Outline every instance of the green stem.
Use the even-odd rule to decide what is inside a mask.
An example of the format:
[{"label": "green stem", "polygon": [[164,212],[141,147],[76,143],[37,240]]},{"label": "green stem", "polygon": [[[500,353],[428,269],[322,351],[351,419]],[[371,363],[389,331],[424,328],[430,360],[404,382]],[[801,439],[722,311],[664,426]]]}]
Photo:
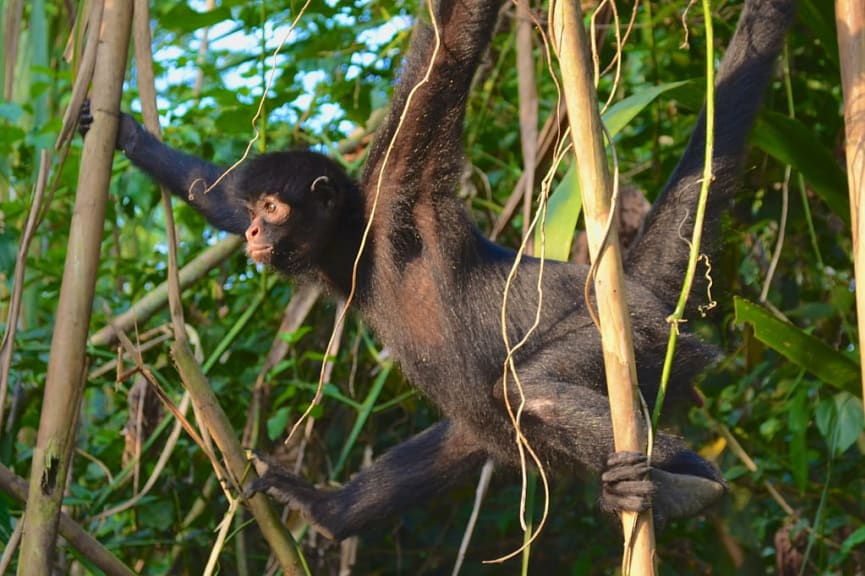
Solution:
[{"label": "green stem", "polygon": [[339,476],[351,451],[354,447],[361,432],[373,410],[376,402],[390,373],[393,363],[387,362],[383,366],[367,395],[363,403],[358,410],[358,415],[333,469],[331,477],[335,479]]},{"label": "green stem", "polygon": [[678,324],[683,318],[686,304],[692,287],[700,252],[703,225],[709,190],[713,178],[712,165],[714,149],[714,119],[715,113],[714,72],[714,39],[711,9],[711,0],[702,0],[705,22],[706,44],[706,98],[705,111],[706,133],[704,168],[701,187],[690,245],[689,259],[684,281],[675,310],[668,320],[670,324],[670,334],[663,369],[652,420],[653,429],[657,429],[659,419],[670,377],[678,334]]}]

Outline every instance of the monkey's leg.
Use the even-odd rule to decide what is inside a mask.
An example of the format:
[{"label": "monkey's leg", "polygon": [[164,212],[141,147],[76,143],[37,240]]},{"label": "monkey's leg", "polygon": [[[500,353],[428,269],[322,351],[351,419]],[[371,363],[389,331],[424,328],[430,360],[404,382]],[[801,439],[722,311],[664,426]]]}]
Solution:
[{"label": "monkey's leg", "polygon": [[[531,442],[540,448],[602,473],[603,490],[601,500],[602,508],[613,511],[642,511],[651,502],[656,521],[693,515],[718,499],[725,491],[725,483],[716,468],[688,448],[681,439],[662,433],[656,435],[651,468],[646,464],[645,455],[615,452],[608,397],[590,388],[569,383],[539,380],[533,373],[533,366],[522,365],[520,371],[525,403],[523,421],[524,431]],[[520,400],[512,383],[508,391],[512,405]],[[495,389],[495,395],[503,397],[500,382]]]},{"label": "monkey's leg", "polygon": [[455,484],[470,472],[478,470],[486,458],[485,454],[468,434],[446,419],[389,450],[339,489],[317,489],[281,466],[263,461],[255,462],[262,476],[248,488],[248,493],[262,491],[297,510],[321,532],[329,537],[340,539],[362,532],[369,525],[393,515],[408,507],[441,493]]}]

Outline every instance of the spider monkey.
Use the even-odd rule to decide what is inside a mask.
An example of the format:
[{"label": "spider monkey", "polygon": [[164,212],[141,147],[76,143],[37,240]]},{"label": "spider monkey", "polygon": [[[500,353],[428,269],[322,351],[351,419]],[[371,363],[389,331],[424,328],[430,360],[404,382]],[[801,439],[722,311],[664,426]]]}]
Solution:
[{"label": "spider monkey", "polygon": [[[506,392],[516,402],[513,383],[505,390],[502,380],[505,351],[499,317],[504,287],[516,253],[485,239],[455,195],[462,164],[461,138],[469,85],[491,38],[502,0],[437,0],[434,12],[441,39],[438,51],[433,27],[418,20],[388,118],[377,135],[358,183],[331,159],[310,151],[274,152],[250,159],[215,185],[224,168],[164,146],[128,114],[122,114],[116,145],[134,164],[198,210],[217,228],[245,236],[247,255],[288,275],[312,275],[343,297],[351,291],[355,258],[378,190],[371,235],[357,267],[355,307],[399,361],[404,374],[446,416],[443,420],[383,454],[339,489],[318,489],[280,466],[262,464],[263,476],[253,483],[249,491],[265,491],[299,511],[324,534],[339,539],[361,532],[366,526],[441,493],[477,471],[488,457],[508,467],[518,463],[513,426],[504,406]],[[588,268],[569,263],[545,262],[540,324],[514,358],[525,396],[522,430],[546,468],[570,471],[580,467],[602,472],[601,507],[613,511],[645,509],[651,503],[657,521],[695,514],[724,494],[726,484],[717,469],[671,434],[657,435],[650,467],[643,455],[614,452],[600,341],[580,293]],[[667,340],[667,316],[675,305],[688,248],[679,235],[689,235],[703,166],[705,123],[702,115],[682,158],[648,218],[643,232],[625,263],[639,382],[649,403],[655,398]],[[739,185],[747,138],[795,10],[793,0],[747,0],[717,77],[714,176],[708,214],[717,216]],[[535,321],[539,260],[524,257],[510,289],[507,329],[511,343],[520,340]],[[668,394],[686,396],[691,376],[700,372],[714,352],[692,335],[682,334]],[[431,75],[409,101],[409,95],[432,61]],[[85,132],[92,119],[87,110],[81,115]]]}]

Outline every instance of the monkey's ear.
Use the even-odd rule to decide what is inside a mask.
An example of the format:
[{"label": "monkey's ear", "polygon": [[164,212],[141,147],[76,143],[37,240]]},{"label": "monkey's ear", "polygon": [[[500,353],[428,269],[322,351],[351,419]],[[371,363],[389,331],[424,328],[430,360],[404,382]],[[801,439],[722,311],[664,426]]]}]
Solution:
[{"label": "monkey's ear", "polygon": [[327,176],[319,176],[314,180],[310,186],[310,193],[315,202],[324,207],[331,209],[339,203],[340,199],[340,193],[338,189]]}]

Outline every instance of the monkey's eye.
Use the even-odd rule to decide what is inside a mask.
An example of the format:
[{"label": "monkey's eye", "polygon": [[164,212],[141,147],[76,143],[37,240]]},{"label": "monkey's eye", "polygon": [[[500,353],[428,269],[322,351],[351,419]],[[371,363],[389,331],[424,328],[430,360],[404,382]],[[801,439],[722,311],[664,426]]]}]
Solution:
[{"label": "monkey's eye", "polygon": [[252,207],[257,215],[266,219],[267,222],[274,223],[282,223],[288,219],[290,212],[290,206],[277,197],[268,195],[259,198]]}]

